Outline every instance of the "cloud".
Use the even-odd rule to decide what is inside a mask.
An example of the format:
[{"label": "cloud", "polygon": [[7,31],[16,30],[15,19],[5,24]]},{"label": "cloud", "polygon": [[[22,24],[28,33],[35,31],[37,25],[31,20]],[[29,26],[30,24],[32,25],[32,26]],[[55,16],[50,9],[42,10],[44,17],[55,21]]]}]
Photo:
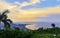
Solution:
[{"label": "cloud", "polygon": [[[1,4],[2,2],[6,4],[9,4],[9,5],[12,4],[12,7],[10,7],[10,8],[16,7],[16,6],[20,8],[24,7],[24,6],[34,5],[34,4],[41,3],[42,1],[46,1],[46,0],[30,0],[30,2],[27,2],[26,1],[21,3],[15,0],[14,3],[8,3],[6,0],[0,0],[1,1]],[[7,8],[9,8],[8,6]],[[3,4],[2,4],[3,5]],[[15,4],[15,5],[14,4]],[[14,6],[13,6],[14,5]]]},{"label": "cloud", "polygon": [[4,1],[1,1],[0,4],[0,9],[3,10],[9,9],[10,10],[12,8],[17,7],[12,5],[11,4]]},{"label": "cloud", "polygon": [[39,21],[37,17],[43,17],[49,14],[54,13],[60,14],[60,6],[51,7],[45,8],[33,9],[33,8],[28,10],[24,10],[16,6],[9,4],[11,3],[4,2],[0,2],[0,7],[2,11],[8,9],[10,10],[10,14],[9,12],[8,17],[9,18],[15,22],[17,21],[24,22],[37,22],[42,20],[40,18]]},{"label": "cloud", "polygon": [[[37,17],[43,17],[49,14],[51,14],[51,13],[57,13],[57,14],[60,14],[60,7],[43,8],[43,9],[30,9],[30,10],[22,10],[22,9],[14,8],[10,11],[13,12],[14,11],[14,13],[11,13],[9,14],[9,18],[11,18],[13,21],[15,20],[15,21],[21,21],[21,22],[36,22],[39,21],[41,19],[37,20]],[[15,13],[16,10],[18,10],[18,12],[17,13]],[[12,10],[14,10],[12,11]],[[15,13],[15,14],[14,13]]]},{"label": "cloud", "polygon": [[43,2],[41,1],[47,1],[45,0],[30,0],[30,2],[25,2],[19,3],[21,2],[15,2],[15,4],[17,4],[21,7],[28,6],[29,5],[33,5],[39,3]]},{"label": "cloud", "polygon": [[55,13],[57,14],[55,14],[54,12],[53,14],[49,14],[44,17],[40,17],[38,18],[42,20],[40,21],[49,22],[60,22],[60,14]]}]

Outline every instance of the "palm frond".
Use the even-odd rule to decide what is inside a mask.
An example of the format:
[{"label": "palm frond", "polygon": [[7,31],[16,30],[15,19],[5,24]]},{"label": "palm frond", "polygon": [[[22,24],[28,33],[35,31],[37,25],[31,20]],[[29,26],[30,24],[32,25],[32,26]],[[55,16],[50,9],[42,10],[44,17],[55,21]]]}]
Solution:
[{"label": "palm frond", "polygon": [[3,12],[2,15],[6,15],[4,14],[9,13],[9,10],[7,10]]},{"label": "palm frond", "polygon": [[6,21],[10,23],[13,23],[12,20],[8,19]]}]

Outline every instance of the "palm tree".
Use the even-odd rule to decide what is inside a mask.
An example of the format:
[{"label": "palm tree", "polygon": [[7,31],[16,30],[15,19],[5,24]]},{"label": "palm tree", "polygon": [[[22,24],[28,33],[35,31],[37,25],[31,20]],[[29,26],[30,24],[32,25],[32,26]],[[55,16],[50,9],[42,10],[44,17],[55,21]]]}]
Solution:
[{"label": "palm tree", "polygon": [[0,22],[3,22],[4,24],[4,28],[8,27],[9,28],[10,28],[10,24],[12,24],[12,21],[10,19],[6,19],[9,17],[7,17],[7,13],[9,13],[9,11],[8,10],[4,11],[1,15],[0,13]]}]

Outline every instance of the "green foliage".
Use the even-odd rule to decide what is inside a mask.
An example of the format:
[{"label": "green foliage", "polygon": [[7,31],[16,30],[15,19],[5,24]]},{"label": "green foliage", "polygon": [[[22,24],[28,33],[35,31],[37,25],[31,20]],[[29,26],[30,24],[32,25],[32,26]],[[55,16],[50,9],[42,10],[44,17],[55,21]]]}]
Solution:
[{"label": "green foliage", "polygon": [[[17,27],[14,28],[16,29],[10,30],[12,29],[6,30],[2,29],[4,30],[0,30],[0,38],[60,38],[60,28],[50,28],[44,29],[40,28],[42,29],[39,28],[38,30],[22,30]],[[52,30],[56,29],[55,30],[55,31]],[[56,36],[55,37],[55,35],[56,35]]]}]

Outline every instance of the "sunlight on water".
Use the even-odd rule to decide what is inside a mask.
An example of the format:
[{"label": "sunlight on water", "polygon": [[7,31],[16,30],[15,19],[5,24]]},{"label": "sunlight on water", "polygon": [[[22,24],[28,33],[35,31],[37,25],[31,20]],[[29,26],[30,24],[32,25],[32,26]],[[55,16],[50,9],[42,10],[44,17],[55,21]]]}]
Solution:
[{"label": "sunlight on water", "polygon": [[35,26],[38,26],[36,24],[32,24],[30,25],[26,25],[26,28],[33,30],[39,29]]}]

